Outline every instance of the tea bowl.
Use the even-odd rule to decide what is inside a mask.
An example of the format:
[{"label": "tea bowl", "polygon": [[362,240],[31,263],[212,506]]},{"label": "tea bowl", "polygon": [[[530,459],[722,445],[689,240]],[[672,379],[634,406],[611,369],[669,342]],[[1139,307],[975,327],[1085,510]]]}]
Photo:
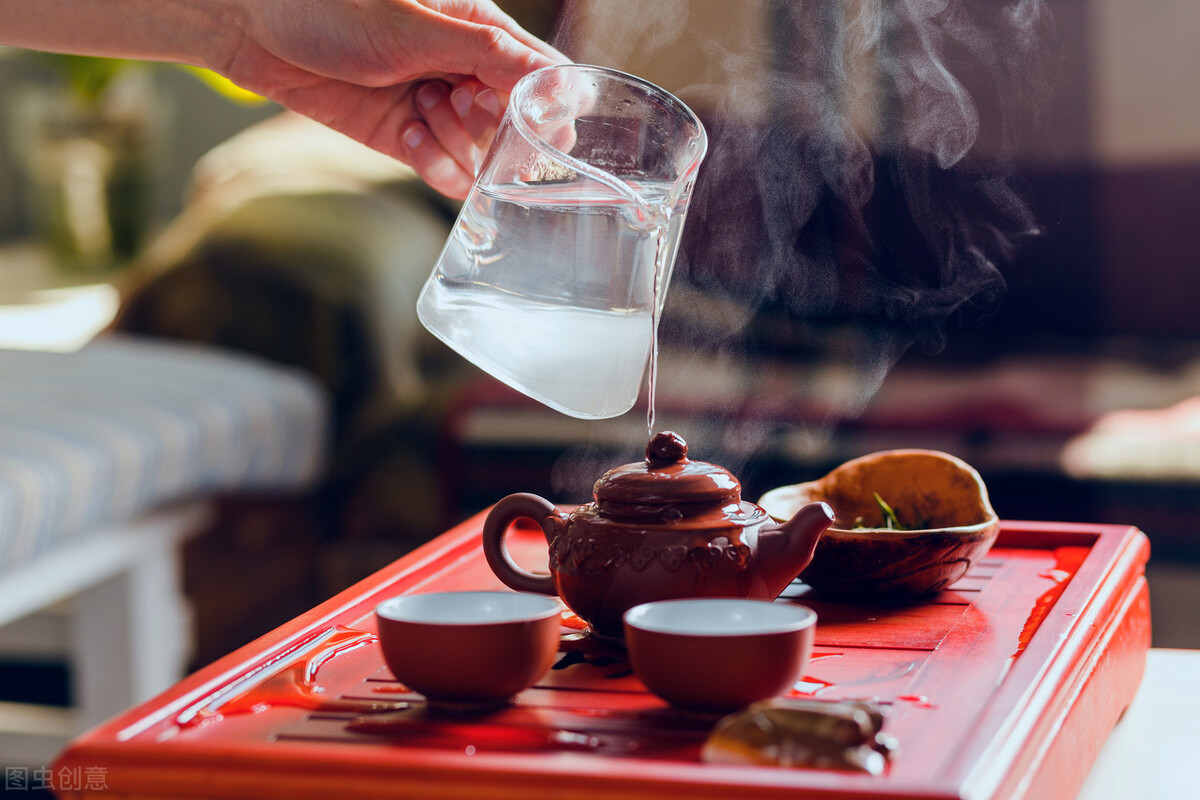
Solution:
[{"label": "tea bowl", "polygon": [[552,666],[559,646],[561,604],[554,598],[535,594],[504,591],[465,591],[404,595],[381,601],[374,612],[384,661],[397,680],[426,698],[430,705],[451,706],[501,705],[532,685]]},{"label": "tea bowl", "polygon": [[736,598],[687,598],[649,602],[633,607],[624,616],[625,641],[631,666],[639,679],[654,694],[680,709],[705,713],[726,713],[787,692],[802,676],[811,655],[817,616],[810,608],[786,602]]},{"label": "tea bowl", "polygon": [[908,449],[877,452],[846,462],[819,480],[772,489],[758,501],[772,517],[786,516],[807,503],[821,500],[832,507],[836,519],[817,544],[814,557],[799,577],[824,596],[851,601],[916,601],[932,597],[962,577],[991,547],[999,532],[999,521],[982,478],[974,468],[955,456],[934,450]]}]

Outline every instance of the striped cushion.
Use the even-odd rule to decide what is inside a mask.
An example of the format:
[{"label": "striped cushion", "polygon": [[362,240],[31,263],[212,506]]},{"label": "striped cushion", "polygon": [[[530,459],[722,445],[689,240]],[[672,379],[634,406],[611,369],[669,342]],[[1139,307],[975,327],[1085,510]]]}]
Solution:
[{"label": "striped cushion", "polygon": [[0,350],[0,573],[31,561],[40,554],[106,524],[118,524],[162,503],[213,492],[243,490],[298,490],[311,484],[318,476],[325,452],[328,422],[327,398],[309,376],[244,356],[190,344],[107,335],[76,352],[66,354]]}]

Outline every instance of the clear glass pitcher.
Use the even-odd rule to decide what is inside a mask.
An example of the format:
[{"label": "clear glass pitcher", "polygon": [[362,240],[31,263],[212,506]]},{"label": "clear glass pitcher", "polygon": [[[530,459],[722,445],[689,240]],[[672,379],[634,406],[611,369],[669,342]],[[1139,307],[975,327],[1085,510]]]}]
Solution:
[{"label": "clear glass pitcher", "polygon": [[639,78],[606,68],[563,64],[537,70],[517,83],[495,138],[451,234],[417,302],[418,316],[427,329],[463,356],[498,379],[550,407],[577,418],[596,419],[620,415],[634,406],[656,335],[657,320],[664,299],[696,174],[707,147],[706,134],[697,116],[674,96]]}]

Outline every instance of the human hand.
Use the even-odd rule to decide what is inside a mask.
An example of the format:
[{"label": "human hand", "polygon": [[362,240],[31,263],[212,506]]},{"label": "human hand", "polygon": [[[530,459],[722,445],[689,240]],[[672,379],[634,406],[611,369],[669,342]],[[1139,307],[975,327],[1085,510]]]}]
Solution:
[{"label": "human hand", "polygon": [[523,30],[489,0],[263,0],[245,5],[247,18],[238,40],[210,56],[210,66],[237,84],[340,131],[365,144],[410,164],[432,187],[449,196],[462,200],[470,189],[482,155],[494,135],[511,89],[522,76],[539,67],[568,61],[563,55]]}]

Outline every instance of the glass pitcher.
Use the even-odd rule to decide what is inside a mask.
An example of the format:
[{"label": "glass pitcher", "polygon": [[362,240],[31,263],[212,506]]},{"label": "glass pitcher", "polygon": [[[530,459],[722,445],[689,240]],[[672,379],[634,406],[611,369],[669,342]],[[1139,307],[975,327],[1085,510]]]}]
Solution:
[{"label": "glass pitcher", "polygon": [[585,419],[611,418],[630,410],[636,401],[650,353],[697,171],[708,147],[705,132],[697,116],[673,95],[635,76],[596,66],[558,65],[532,72],[517,84],[493,142],[451,234],[417,302],[418,315],[425,327],[457,352],[499,380],[562,413]]}]

